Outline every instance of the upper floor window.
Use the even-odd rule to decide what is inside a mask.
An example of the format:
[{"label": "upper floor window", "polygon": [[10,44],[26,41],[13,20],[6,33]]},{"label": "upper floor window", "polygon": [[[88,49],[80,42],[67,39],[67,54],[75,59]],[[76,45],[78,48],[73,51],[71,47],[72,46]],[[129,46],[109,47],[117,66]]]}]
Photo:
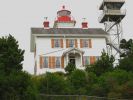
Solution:
[{"label": "upper floor window", "polygon": [[74,47],[74,39],[70,39],[69,42],[69,47]]},{"label": "upper floor window", "polygon": [[89,41],[88,43],[88,39],[84,39],[83,42],[83,47],[88,47]]},{"label": "upper floor window", "polygon": [[51,39],[51,47],[54,48],[63,48],[63,39]]},{"label": "upper floor window", "polygon": [[75,47],[76,49],[78,47],[77,40],[78,39],[66,39],[66,48],[71,48]]},{"label": "upper floor window", "polygon": [[54,39],[54,47],[58,48],[58,46],[59,48],[61,44],[59,39]]},{"label": "upper floor window", "polygon": [[88,48],[86,47],[91,48],[92,48],[92,40],[90,39],[80,39],[80,48]]}]

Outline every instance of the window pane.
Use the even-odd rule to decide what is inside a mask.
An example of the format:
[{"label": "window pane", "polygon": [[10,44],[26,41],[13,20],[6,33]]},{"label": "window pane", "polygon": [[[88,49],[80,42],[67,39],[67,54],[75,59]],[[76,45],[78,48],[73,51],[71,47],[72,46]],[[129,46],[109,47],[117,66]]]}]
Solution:
[{"label": "window pane", "polygon": [[56,68],[60,68],[60,67],[61,63],[60,65],[61,61],[60,57],[56,57]]},{"label": "window pane", "polygon": [[84,39],[83,42],[83,47],[88,47],[88,40]]},{"label": "window pane", "polygon": [[44,57],[44,68],[48,68],[48,57]]},{"label": "window pane", "polygon": [[90,57],[86,56],[84,58],[84,65],[90,65]]},{"label": "window pane", "polygon": [[60,48],[60,40],[59,39],[55,39],[54,42],[54,47],[58,48],[59,46]]},{"label": "window pane", "polygon": [[74,39],[70,39],[69,42],[69,47],[74,47]]}]

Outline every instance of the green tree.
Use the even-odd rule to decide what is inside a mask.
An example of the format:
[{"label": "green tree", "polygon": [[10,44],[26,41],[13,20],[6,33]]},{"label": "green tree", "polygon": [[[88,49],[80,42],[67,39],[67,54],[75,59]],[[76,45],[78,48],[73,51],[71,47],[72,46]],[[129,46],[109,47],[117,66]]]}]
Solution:
[{"label": "green tree", "polygon": [[13,71],[21,71],[22,69],[22,62],[24,59],[24,55],[23,57],[24,51],[24,50],[19,49],[18,41],[16,41],[14,37],[10,35],[8,37],[4,37],[0,38],[0,72],[8,74]]},{"label": "green tree", "polygon": [[67,93],[68,88],[67,90],[68,87],[66,82],[63,76],[61,76],[55,73],[47,73],[43,75],[40,80],[39,91],[40,93],[45,94],[59,94],[57,95],[62,94]]},{"label": "green tree", "polygon": [[76,66],[70,63],[67,63],[69,64],[65,67],[65,71],[67,74],[71,74],[76,68]]},{"label": "green tree", "polygon": [[131,38],[130,40],[123,43],[124,39],[122,42],[121,40],[122,44],[120,46],[121,49],[125,49],[123,50],[125,51],[123,55],[124,58],[119,61],[119,63],[118,68],[123,69],[127,71],[132,71],[133,73],[133,41]]},{"label": "green tree", "polygon": [[77,95],[78,94],[86,94],[86,91],[87,79],[85,71],[77,69],[78,70],[73,71],[70,75],[68,79],[68,82],[69,80],[73,90],[72,91],[73,93]]},{"label": "green tree", "polygon": [[86,71],[89,72],[93,72],[98,76],[108,71],[112,71],[113,69],[113,64],[115,60],[113,56],[109,56],[105,51],[103,51],[101,56],[99,60],[98,58],[98,61],[94,64],[86,67]]},{"label": "green tree", "polygon": [[16,41],[14,37],[10,35],[9,36],[0,38],[0,100],[21,100],[25,99],[26,100],[34,100],[37,93],[35,89],[35,85],[31,84],[33,83],[31,80],[31,75],[30,75],[27,73],[22,71],[22,62],[24,59],[24,55],[23,57],[24,51],[24,50],[19,49],[18,41]]}]

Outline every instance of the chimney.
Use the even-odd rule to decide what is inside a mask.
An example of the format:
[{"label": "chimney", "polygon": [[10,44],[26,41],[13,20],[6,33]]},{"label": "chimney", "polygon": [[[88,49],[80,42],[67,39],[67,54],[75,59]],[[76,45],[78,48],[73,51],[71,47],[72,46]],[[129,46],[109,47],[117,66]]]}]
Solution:
[{"label": "chimney", "polygon": [[45,17],[45,21],[43,22],[44,28],[45,29],[49,29],[49,21],[47,21],[47,17]]},{"label": "chimney", "polygon": [[88,29],[88,22],[82,22],[82,29]]},{"label": "chimney", "polygon": [[88,29],[88,22],[84,20],[86,20],[86,18],[83,18],[84,21],[82,23],[82,29]]}]

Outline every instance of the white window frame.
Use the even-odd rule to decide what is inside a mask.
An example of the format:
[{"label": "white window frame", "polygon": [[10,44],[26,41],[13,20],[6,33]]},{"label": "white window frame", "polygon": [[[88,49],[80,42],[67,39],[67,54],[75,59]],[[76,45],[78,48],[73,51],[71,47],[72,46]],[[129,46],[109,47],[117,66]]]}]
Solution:
[{"label": "white window frame", "polygon": [[49,67],[49,59],[46,55],[44,58],[44,66],[42,67],[47,68]]},{"label": "white window frame", "polygon": [[69,39],[69,47],[71,48],[75,47],[75,39]]},{"label": "white window frame", "polygon": [[60,39],[54,39],[54,47],[56,48],[60,48],[61,46],[61,44]]},{"label": "white window frame", "polygon": [[[61,68],[61,57],[55,57],[55,68]],[[59,62],[58,63],[58,61],[59,61]]]}]

